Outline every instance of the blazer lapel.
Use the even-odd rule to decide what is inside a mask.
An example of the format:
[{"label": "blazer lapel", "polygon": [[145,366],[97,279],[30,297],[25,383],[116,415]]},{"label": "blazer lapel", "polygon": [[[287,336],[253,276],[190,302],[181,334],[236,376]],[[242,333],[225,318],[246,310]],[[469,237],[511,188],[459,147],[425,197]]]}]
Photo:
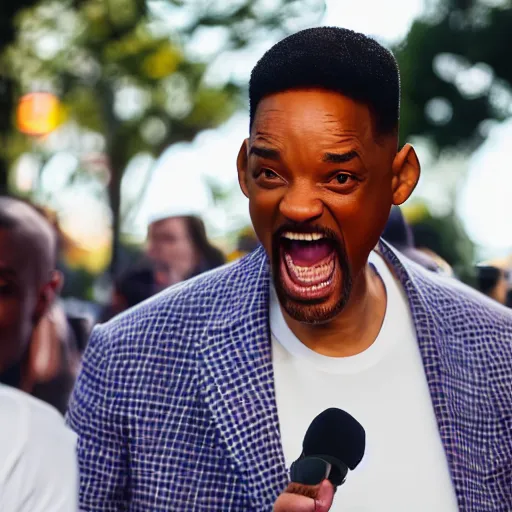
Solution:
[{"label": "blazer lapel", "polygon": [[254,507],[258,510],[264,510],[285,487],[288,480],[280,436],[275,394],[268,318],[270,273],[267,259],[261,247],[238,267],[229,285],[229,292],[238,303],[220,304],[216,314],[222,318],[210,324],[203,339],[197,341],[200,380],[207,404],[250,495]]},{"label": "blazer lapel", "polygon": [[445,299],[446,304],[436,295],[434,285],[424,274],[407,263],[386,244],[382,241],[379,247],[380,251],[393,268],[407,295],[416,330],[419,347],[421,352],[434,410],[436,415],[441,439],[444,446],[459,504],[460,510],[474,510],[483,511],[482,504],[473,501],[478,494],[474,492],[476,488],[482,487],[488,459],[487,447],[481,443],[471,444],[470,440],[474,433],[474,429],[479,427],[475,413],[485,407],[486,397],[475,397],[475,390],[487,389],[485,382],[486,376],[478,374],[468,369],[465,360],[463,340],[457,338],[452,331],[452,327],[445,319],[443,314],[450,305]]}]

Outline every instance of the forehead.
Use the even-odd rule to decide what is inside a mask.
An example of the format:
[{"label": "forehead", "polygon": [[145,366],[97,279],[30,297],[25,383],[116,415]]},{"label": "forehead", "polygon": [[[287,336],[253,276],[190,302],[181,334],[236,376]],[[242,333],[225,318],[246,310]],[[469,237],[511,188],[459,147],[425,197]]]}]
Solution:
[{"label": "forehead", "polygon": [[319,89],[293,90],[277,93],[264,98],[258,106],[251,132],[253,138],[259,133],[266,133],[276,137],[304,139],[315,141],[351,138],[362,144],[374,144],[373,119],[369,108],[365,105],[355,101],[338,93]]},{"label": "forehead", "polygon": [[158,221],[154,223],[150,226],[150,232],[155,233],[182,233],[186,232],[185,218],[179,217],[173,217],[171,218],[165,219]]}]

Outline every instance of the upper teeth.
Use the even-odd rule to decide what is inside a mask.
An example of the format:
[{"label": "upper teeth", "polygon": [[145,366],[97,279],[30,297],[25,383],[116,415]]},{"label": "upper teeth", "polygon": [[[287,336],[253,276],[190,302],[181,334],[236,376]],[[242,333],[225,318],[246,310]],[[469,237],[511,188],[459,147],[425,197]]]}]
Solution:
[{"label": "upper teeth", "polygon": [[315,241],[316,241],[321,239],[325,237],[321,234],[319,233],[301,233],[285,232],[282,237],[292,240]]}]

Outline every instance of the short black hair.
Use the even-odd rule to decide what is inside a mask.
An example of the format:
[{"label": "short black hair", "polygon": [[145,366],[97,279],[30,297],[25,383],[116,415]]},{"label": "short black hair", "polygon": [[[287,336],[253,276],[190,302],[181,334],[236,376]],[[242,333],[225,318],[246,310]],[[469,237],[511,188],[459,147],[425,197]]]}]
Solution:
[{"label": "short black hair", "polygon": [[133,307],[154,295],[156,291],[153,269],[148,265],[142,265],[127,269],[116,281],[115,286],[116,290],[125,300],[128,308]]},{"label": "short black hair", "polygon": [[397,63],[392,53],[377,42],[363,34],[346,29],[334,27],[319,27],[304,30],[289,36],[279,42],[264,54],[252,71],[249,88],[250,108],[250,128],[252,126],[258,104],[266,96],[287,90],[319,88],[336,92],[367,105],[371,110],[375,120],[375,129],[378,135],[395,133],[398,127],[400,100],[400,77]]}]

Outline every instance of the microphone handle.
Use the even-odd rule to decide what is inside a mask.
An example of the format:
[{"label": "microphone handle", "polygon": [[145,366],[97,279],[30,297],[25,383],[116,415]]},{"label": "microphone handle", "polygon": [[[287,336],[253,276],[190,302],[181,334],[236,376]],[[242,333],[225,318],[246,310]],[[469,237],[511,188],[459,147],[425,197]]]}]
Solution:
[{"label": "microphone handle", "polygon": [[302,495],[309,498],[316,499],[318,494],[319,487],[322,481],[328,478],[332,468],[330,463],[318,457],[306,457],[302,456],[292,464],[290,471],[291,481],[286,490],[286,492],[294,494]]}]

